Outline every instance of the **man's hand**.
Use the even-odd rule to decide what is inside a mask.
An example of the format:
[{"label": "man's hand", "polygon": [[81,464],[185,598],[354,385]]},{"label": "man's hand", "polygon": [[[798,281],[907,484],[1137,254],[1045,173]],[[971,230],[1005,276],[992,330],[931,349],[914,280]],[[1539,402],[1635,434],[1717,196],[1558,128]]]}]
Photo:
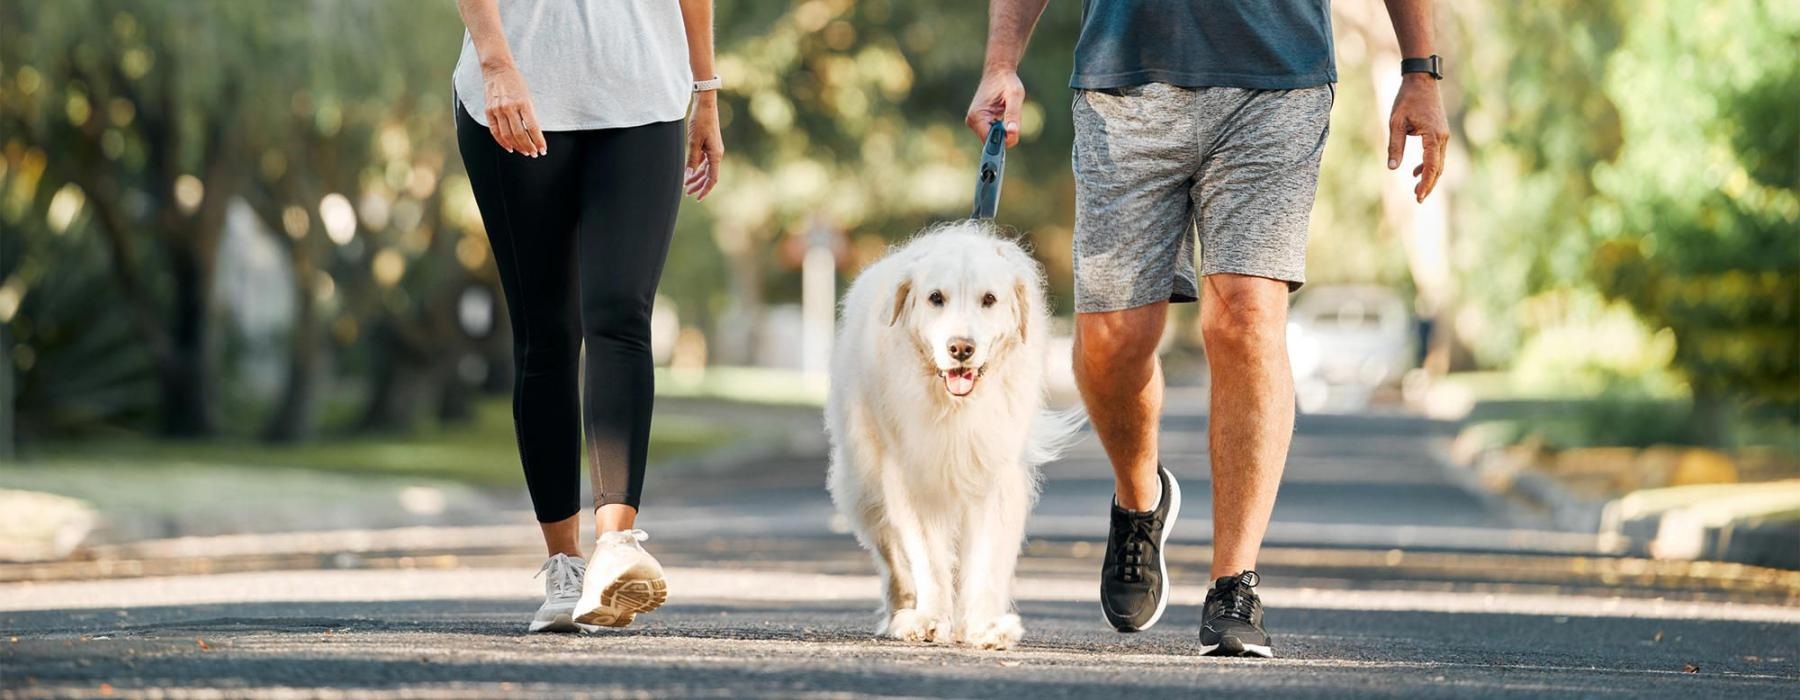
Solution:
[{"label": "man's hand", "polygon": [[1449,130],[1435,78],[1423,73],[1410,73],[1405,75],[1394,104],[1389,124],[1388,167],[1391,171],[1399,167],[1408,135],[1420,136],[1423,149],[1423,162],[1412,172],[1419,180],[1414,189],[1417,201],[1422,202],[1432,192],[1442,173],[1446,146],[1449,138]]},{"label": "man's hand", "polygon": [[1011,147],[1017,144],[1020,131],[1020,112],[1025,96],[1025,90],[1016,72],[1011,70],[998,70],[985,73],[968,110],[965,120],[967,125],[979,137],[985,141],[992,121],[1003,120],[1006,132],[1005,146]]}]

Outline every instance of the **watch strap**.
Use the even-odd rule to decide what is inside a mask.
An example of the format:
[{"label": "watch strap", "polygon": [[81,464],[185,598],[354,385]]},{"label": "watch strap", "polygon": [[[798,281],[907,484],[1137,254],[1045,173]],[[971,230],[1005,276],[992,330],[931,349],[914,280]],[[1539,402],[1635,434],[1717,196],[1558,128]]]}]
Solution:
[{"label": "watch strap", "polygon": [[720,77],[716,76],[710,79],[695,81],[693,85],[693,92],[714,91],[720,89],[723,80]]},{"label": "watch strap", "polygon": [[1426,73],[1438,80],[1442,80],[1442,62],[1440,56],[1435,54],[1424,58],[1403,58],[1401,62],[1401,73]]}]

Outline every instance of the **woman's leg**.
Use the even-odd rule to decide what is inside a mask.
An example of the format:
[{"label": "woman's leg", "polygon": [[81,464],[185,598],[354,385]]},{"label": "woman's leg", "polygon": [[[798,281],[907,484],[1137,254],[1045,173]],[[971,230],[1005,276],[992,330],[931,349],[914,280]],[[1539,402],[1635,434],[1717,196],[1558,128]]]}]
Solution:
[{"label": "woman's leg", "polygon": [[650,313],[672,236],[681,194],[684,133],[681,121],[582,133],[585,144],[580,200],[583,206],[577,235],[583,339],[586,345],[585,428],[600,532],[630,529],[635,522],[647,454],[653,398],[653,365],[650,353]]},{"label": "woman's leg", "polygon": [[529,492],[550,553],[581,557],[578,542],[580,502],[578,367],[580,337],[575,299],[574,234],[579,213],[580,141],[573,133],[547,133],[548,153],[537,159],[507,152],[495,143],[491,134],[459,107],[456,116],[459,145],[499,272],[513,332],[515,376],[513,404],[517,442]]}]

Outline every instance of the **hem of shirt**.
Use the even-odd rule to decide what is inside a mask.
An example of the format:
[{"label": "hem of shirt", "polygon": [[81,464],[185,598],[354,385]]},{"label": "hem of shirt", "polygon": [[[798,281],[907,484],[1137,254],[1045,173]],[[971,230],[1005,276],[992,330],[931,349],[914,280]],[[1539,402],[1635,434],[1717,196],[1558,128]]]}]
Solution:
[{"label": "hem of shirt", "polygon": [[[545,132],[588,131],[606,129],[620,129],[685,120],[688,111],[684,105],[684,109],[669,118],[636,118],[618,121],[601,120],[594,122],[582,122],[573,125],[559,124],[540,124],[540,129]],[[485,108],[479,110],[465,98],[457,94],[457,101],[461,108],[469,115],[471,119],[484,128],[489,128],[484,112]]]},{"label": "hem of shirt", "polygon": [[1071,78],[1069,86],[1073,89],[1113,89],[1153,83],[1162,83],[1189,88],[1212,87],[1229,87],[1260,90],[1281,90],[1314,87],[1337,82],[1337,74],[1335,67],[1323,71],[1294,75],[1263,75],[1214,72],[1184,72],[1159,69],[1148,69],[1109,74],[1089,74],[1075,73]]}]

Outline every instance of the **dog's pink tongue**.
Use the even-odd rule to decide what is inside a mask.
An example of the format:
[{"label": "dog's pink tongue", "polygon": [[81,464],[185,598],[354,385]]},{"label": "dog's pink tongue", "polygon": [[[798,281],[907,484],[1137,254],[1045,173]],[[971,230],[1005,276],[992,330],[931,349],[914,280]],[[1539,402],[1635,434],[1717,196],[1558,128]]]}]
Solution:
[{"label": "dog's pink tongue", "polygon": [[965,369],[955,369],[949,371],[945,376],[946,391],[956,396],[965,396],[972,391],[975,380],[975,374],[973,370]]}]

